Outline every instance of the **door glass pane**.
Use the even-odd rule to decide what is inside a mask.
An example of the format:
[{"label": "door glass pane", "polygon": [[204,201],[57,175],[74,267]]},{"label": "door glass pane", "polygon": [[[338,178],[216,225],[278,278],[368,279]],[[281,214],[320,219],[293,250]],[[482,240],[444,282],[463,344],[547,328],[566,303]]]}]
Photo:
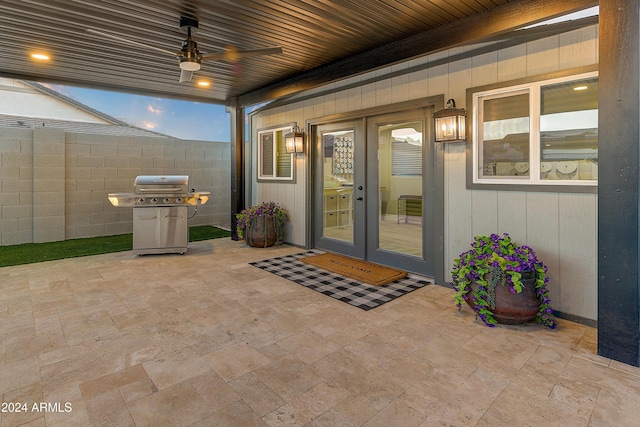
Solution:
[{"label": "door glass pane", "polygon": [[598,78],[594,77],[589,79],[570,81],[541,87],[541,114],[540,118],[541,154],[541,180],[576,180],[580,179],[593,180],[597,179],[598,167]]},{"label": "door glass pane", "polygon": [[345,131],[322,133],[323,177],[323,232],[321,236],[353,243],[354,239],[354,229],[353,188],[355,151],[353,130]]},{"label": "door glass pane", "polygon": [[408,255],[422,256],[422,236],[423,154],[423,125],[421,121],[378,126],[378,200],[379,248]]}]

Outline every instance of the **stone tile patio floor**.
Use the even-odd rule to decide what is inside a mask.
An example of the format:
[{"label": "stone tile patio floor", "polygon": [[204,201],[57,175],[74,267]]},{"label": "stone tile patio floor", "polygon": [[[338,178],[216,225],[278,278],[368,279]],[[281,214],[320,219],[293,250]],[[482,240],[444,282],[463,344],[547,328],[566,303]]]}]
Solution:
[{"label": "stone tile patio floor", "polygon": [[596,329],[563,320],[554,332],[536,325],[484,327],[467,308],[458,313],[452,302],[452,290],[432,284],[367,313],[246,264],[248,262],[302,251],[294,247],[252,249],[226,238],[190,244],[189,254],[134,257],[128,252],[0,268],[0,392],[3,404],[0,421],[1,426],[317,426],[636,426],[640,417],[640,370],[596,355]]}]

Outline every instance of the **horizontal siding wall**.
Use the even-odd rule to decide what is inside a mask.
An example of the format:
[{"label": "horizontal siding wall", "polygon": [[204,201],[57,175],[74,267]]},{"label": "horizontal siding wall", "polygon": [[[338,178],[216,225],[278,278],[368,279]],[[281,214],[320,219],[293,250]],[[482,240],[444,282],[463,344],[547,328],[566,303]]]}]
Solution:
[{"label": "horizontal siding wall", "polygon": [[[285,226],[285,242],[301,246],[305,245],[306,204],[305,199],[306,194],[307,154],[294,155],[295,183],[253,183],[252,193],[247,203],[247,207],[263,201],[274,201],[287,211],[290,219]],[[301,105],[299,110],[291,109],[283,109],[276,114],[265,116],[256,117],[253,122],[252,142],[257,140],[257,130],[278,126],[288,125],[292,122],[297,122],[301,129],[304,127],[305,106]],[[247,170],[251,170],[251,176],[257,176],[257,148],[254,143],[251,148],[250,164],[247,166]],[[307,115],[312,113],[307,110]]]},{"label": "horizontal siding wall", "polygon": [[[445,270],[448,281],[454,257],[468,248],[475,235],[508,232],[518,243],[531,245],[549,268],[551,296],[554,308],[566,314],[593,320],[597,319],[597,195],[593,194],[472,190],[466,188],[466,161],[464,144],[454,143],[445,147]],[[456,54],[473,47],[458,48],[421,58],[325,87],[338,89],[334,93],[261,112],[254,116],[252,134],[255,142],[256,129],[296,121],[299,125],[310,119],[443,94],[445,99],[454,98],[458,107],[465,107],[467,88],[490,84],[598,63],[598,28],[593,26],[586,28],[408,74],[340,91],[338,87],[367,80],[370,76],[381,75]],[[292,214],[287,241],[306,246],[305,215],[308,164],[306,155],[297,158],[297,184],[254,183],[252,199],[256,201],[273,199],[284,205]],[[252,170],[255,175],[256,147],[252,146]]]},{"label": "horizontal siding wall", "polygon": [[[0,245],[55,241],[77,238],[132,233],[132,208],[114,208],[106,198],[109,192],[132,192],[135,177],[139,175],[159,175],[166,174],[189,175],[191,188],[201,191],[211,191],[211,197],[207,204],[198,207],[198,214],[189,221],[189,225],[228,225],[230,208],[230,145],[226,143],[182,140],[171,138],[147,137],[124,137],[69,133],[55,129],[35,129],[0,128]],[[194,214],[194,207],[189,207],[189,215]]]}]

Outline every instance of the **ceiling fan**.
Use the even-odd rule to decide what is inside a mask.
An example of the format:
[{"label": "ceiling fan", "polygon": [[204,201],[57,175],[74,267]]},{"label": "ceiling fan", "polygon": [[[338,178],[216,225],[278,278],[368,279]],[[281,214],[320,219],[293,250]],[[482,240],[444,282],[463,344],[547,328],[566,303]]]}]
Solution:
[{"label": "ceiling fan", "polygon": [[239,50],[233,47],[221,52],[205,54],[201,53],[197,48],[197,44],[192,37],[192,29],[197,30],[199,22],[196,18],[186,16],[182,16],[180,20],[180,28],[187,33],[187,37],[182,43],[182,47],[180,51],[174,52],[141,43],[111,34],[96,30],[88,27],[86,31],[94,34],[147,48],[156,50],[173,56],[179,61],[180,71],[180,75],[179,82],[187,82],[191,80],[194,71],[198,71],[201,67],[202,62],[209,61],[236,61],[248,57],[277,54],[283,53],[281,47],[273,47],[257,49],[243,50]]}]

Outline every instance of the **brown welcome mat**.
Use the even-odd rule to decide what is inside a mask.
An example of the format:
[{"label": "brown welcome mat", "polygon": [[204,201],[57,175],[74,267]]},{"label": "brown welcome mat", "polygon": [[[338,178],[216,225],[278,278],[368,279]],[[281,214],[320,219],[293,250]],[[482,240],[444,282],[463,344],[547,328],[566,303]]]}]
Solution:
[{"label": "brown welcome mat", "polygon": [[340,274],[367,284],[378,286],[382,286],[403,278],[407,276],[407,272],[400,270],[345,256],[331,253],[324,253],[324,254],[305,257],[299,259],[300,262],[307,263],[334,273]]}]

